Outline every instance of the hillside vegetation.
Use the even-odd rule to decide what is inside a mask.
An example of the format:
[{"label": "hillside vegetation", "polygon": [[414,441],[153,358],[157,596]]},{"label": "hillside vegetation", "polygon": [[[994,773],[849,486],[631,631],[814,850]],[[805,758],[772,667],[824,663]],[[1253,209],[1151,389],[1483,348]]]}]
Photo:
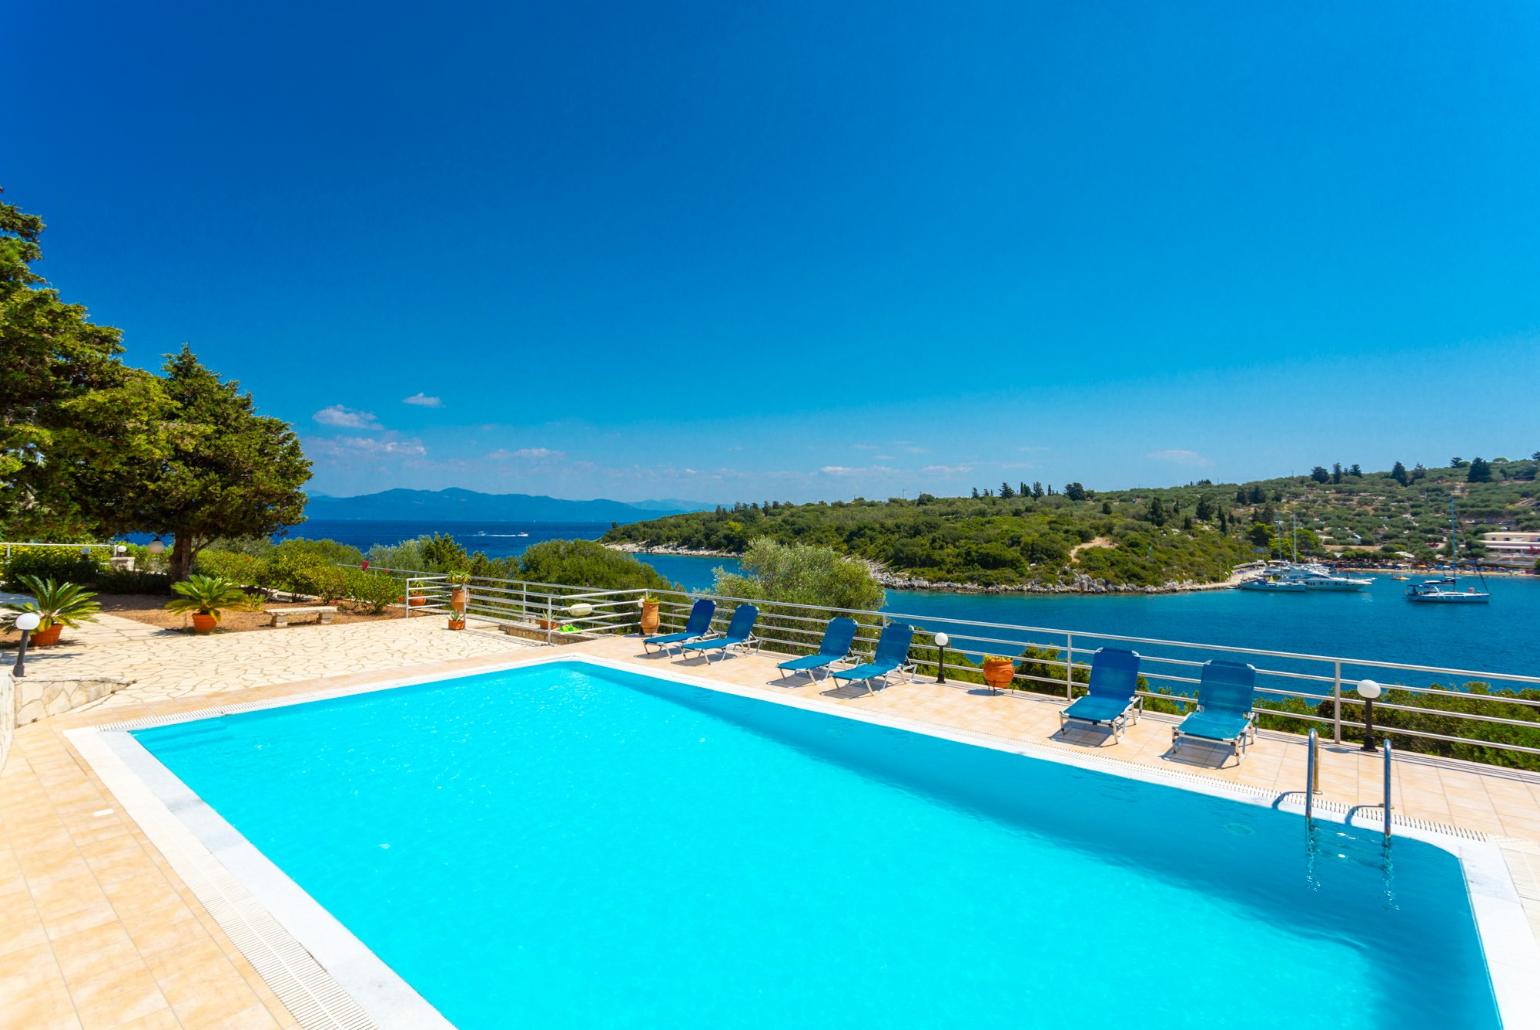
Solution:
[{"label": "hillside vegetation", "polygon": [[1180,588],[1224,581],[1235,565],[1288,548],[1295,519],[1301,555],[1353,559],[1437,561],[1446,547],[1448,500],[1455,498],[1466,541],[1479,551],[1479,533],[1496,528],[1540,530],[1538,460],[1475,459],[1437,468],[1397,466],[1389,472],[1363,472],[1339,466],[1315,468],[1310,475],[1225,484],[1205,480],[1181,486],[1098,492],[1070,483],[1061,492],[1038,484],[1001,485],[965,498],[936,497],[801,504],[758,502],[616,526],[603,539],[612,546],[741,554],[757,538],[822,545],[876,564],[889,585],[932,585],[966,589],[1119,591]]}]

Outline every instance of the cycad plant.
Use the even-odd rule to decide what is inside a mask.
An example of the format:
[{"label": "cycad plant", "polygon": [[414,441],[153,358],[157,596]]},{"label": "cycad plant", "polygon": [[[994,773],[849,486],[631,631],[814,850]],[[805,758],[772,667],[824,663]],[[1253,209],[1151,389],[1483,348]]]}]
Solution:
[{"label": "cycad plant", "polygon": [[225,577],[194,574],[182,581],[172,584],[171,588],[178,596],[167,603],[166,608],[174,613],[204,615],[209,616],[218,621],[225,610],[252,610],[258,603],[237,584]]},{"label": "cycad plant", "polygon": [[77,584],[57,581],[51,578],[20,576],[16,581],[34,597],[34,601],[5,606],[17,614],[31,612],[40,615],[38,631],[44,631],[55,625],[73,628],[80,623],[93,619],[101,610],[96,594]]}]

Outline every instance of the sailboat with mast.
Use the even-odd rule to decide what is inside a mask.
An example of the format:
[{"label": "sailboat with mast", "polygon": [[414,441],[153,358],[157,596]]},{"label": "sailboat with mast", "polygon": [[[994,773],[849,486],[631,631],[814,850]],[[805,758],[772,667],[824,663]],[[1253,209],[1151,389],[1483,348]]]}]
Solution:
[{"label": "sailboat with mast", "polygon": [[1451,568],[1449,577],[1424,580],[1410,585],[1406,592],[1407,600],[1419,603],[1463,604],[1488,604],[1491,598],[1478,565],[1475,570],[1482,586],[1479,590],[1472,586],[1460,589],[1458,575],[1458,531],[1455,502],[1451,496],[1449,509]]},{"label": "sailboat with mast", "polygon": [[1373,584],[1373,578],[1350,577],[1342,575],[1320,562],[1300,562],[1298,552],[1298,526],[1296,515],[1292,522],[1292,560],[1285,561],[1282,556],[1283,525],[1280,519],[1277,523],[1279,560],[1266,562],[1256,574],[1243,579],[1237,584],[1240,589],[1257,591],[1286,592],[1324,591],[1345,592],[1359,591]]}]

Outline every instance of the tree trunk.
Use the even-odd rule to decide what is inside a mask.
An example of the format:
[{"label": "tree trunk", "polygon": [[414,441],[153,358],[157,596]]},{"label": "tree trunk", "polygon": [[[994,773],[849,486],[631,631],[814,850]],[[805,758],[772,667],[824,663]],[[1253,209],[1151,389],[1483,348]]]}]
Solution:
[{"label": "tree trunk", "polygon": [[190,537],[182,534],[178,534],[174,536],[169,565],[169,574],[172,582],[177,582],[186,578],[190,573],[193,560],[195,556]]}]

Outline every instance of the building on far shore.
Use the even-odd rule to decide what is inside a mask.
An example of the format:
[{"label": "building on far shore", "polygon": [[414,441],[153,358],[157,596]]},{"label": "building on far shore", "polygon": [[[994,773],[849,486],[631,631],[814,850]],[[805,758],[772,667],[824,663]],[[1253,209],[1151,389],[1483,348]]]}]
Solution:
[{"label": "building on far shore", "polygon": [[1482,543],[1485,549],[1483,564],[1520,568],[1533,568],[1540,559],[1540,532],[1496,531],[1483,534]]}]

